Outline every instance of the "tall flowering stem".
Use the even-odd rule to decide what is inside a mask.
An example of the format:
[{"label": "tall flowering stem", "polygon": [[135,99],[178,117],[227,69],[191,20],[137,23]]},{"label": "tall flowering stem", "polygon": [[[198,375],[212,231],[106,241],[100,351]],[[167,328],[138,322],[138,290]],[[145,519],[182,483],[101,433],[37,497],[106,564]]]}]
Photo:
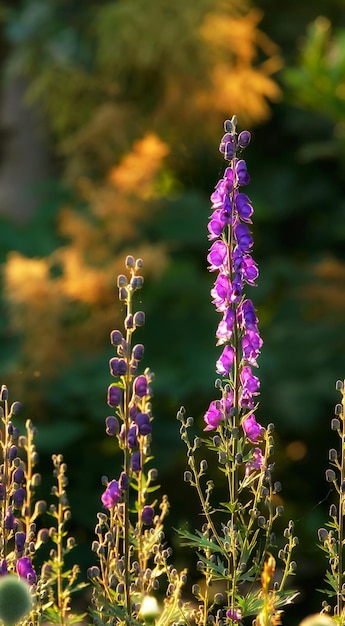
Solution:
[{"label": "tall flowering stem", "polygon": [[323,611],[328,613],[332,612],[339,624],[343,624],[345,619],[345,579],[344,566],[345,558],[344,551],[345,529],[345,381],[337,381],[336,386],[341,395],[341,401],[335,405],[335,416],[331,421],[331,428],[338,436],[338,449],[331,448],[328,454],[330,466],[326,471],[326,481],[333,486],[336,501],[331,504],[329,510],[329,521],[326,528],[319,528],[318,535],[321,549],[326,553],[329,567],[326,573],[325,580],[330,588],[322,591],[329,599],[336,598],[333,608],[326,599],[323,603]]},{"label": "tall flowering stem", "polygon": [[[205,578],[204,592],[198,584],[194,586],[194,594],[200,603],[194,618],[198,624],[205,625],[211,621],[234,623],[249,615],[256,616],[260,626],[268,626],[268,616],[271,624],[277,618],[280,607],[292,600],[293,595],[284,591],[286,579],[296,569],[290,555],[298,540],[293,535],[293,522],[283,532],[290,540],[278,554],[283,563],[283,572],[280,581],[274,580],[272,594],[267,587],[259,591],[253,591],[253,585],[269,578],[262,576],[263,567],[276,543],[273,524],[284,512],[279,493],[281,484],[272,480],[273,465],[270,461],[274,450],[273,423],[264,428],[256,420],[260,382],[256,373],[262,342],[258,327],[258,320],[252,300],[244,293],[247,286],[255,286],[259,274],[257,265],[252,255],[253,241],[251,230],[253,207],[251,200],[241,189],[249,184],[250,180],[243,154],[251,139],[249,131],[237,133],[235,116],[224,124],[225,133],[220,142],[220,150],[227,163],[224,174],[211,196],[212,210],[208,225],[208,237],[211,243],[207,258],[209,271],[217,274],[211,291],[212,301],[221,317],[216,332],[217,344],[222,350],[216,364],[216,371],[219,376],[215,384],[220,396],[212,401],[204,416],[204,431],[212,436],[203,440],[199,437],[191,438],[192,418],[185,418],[184,408],[177,415],[181,423],[180,434],[187,447],[188,468],[184,478],[197,490],[205,520],[200,535],[181,531],[185,543],[197,549],[200,556],[197,568]],[[205,446],[217,456],[221,481],[206,480],[208,465],[206,458],[199,459],[200,450]],[[225,486],[228,494],[225,502],[215,504],[214,490]],[[215,581],[223,581],[223,592],[212,596],[210,588]],[[263,599],[269,595],[271,604],[270,611],[262,612]],[[251,590],[247,593],[242,592],[245,585]]]},{"label": "tall flowering stem", "polygon": [[[100,499],[105,510],[99,513],[95,530],[96,538],[92,547],[98,558],[99,565],[89,568],[88,574],[94,585],[93,602],[94,606],[93,615],[95,624],[111,623],[124,625],[139,624],[155,618],[157,625],[167,626],[177,620],[181,615],[180,602],[181,588],[186,581],[185,572],[180,573],[169,563],[172,550],[165,543],[163,523],[169,509],[169,501],[164,495],[159,503],[153,494],[160,487],[156,484],[157,470],[153,468],[147,469],[147,464],[151,461],[152,413],[151,401],[153,374],[147,367],[141,374],[139,368],[144,356],[144,345],[133,341],[134,332],[144,324],[145,316],[143,311],[134,311],[134,296],[144,283],[141,274],[142,260],[128,255],[125,262],[127,274],[118,275],[117,282],[120,303],[125,306],[123,329],[111,331],[111,342],[117,354],[109,360],[110,372],[115,380],[108,387],[107,402],[113,413],[106,418],[106,434],[115,439],[122,453],[122,465],[117,478],[102,477],[105,489]],[[159,608],[156,593],[160,587],[161,577],[167,584],[163,608]]]}]

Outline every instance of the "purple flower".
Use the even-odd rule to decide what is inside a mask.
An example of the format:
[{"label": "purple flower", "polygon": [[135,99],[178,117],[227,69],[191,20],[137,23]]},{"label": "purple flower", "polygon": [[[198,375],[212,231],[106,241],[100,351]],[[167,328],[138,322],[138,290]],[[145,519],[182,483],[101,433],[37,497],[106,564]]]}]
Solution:
[{"label": "purple flower", "polygon": [[8,574],[8,568],[6,559],[2,559],[0,562],[0,576],[3,576]]},{"label": "purple flower", "polygon": [[204,420],[207,425],[204,430],[207,431],[216,429],[220,424],[224,417],[223,412],[221,406],[221,402],[218,400],[210,402],[209,408],[206,412],[204,416]]},{"label": "purple flower", "polygon": [[121,495],[119,484],[116,480],[112,480],[108,485],[101,497],[102,502],[105,508],[110,509],[114,507],[120,501]]},{"label": "purple flower", "polygon": [[126,361],[122,358],[113,357],[109,362],[110,370],[111,374],[115,377],[119,377],[125,375],[127,371],[127,366]]},{"label": "purple flower", "polygon": [[141,398],[145,396],[149,393],[147,380],[145,376],[146,375],[139,375],[134,381],[133,386],[133,390],[134,394]]},{"label": "purple flower", "polygon": [[141,513],[141,521],[142,521],[144,525],[151,525],[153,521],[154,515],[154,508],[150,506],[144,506],[144,507]]},{"label": "purple flower", "polygon": [[258,391],[260,387],[260,383],[259,378],[252,374],[251,366],[244,366],[241,371],[240,376],[242,387],[248,390],[252,395],[257,395]]},{"label": "purple flower", "polygon": [[235,206],[238,212],[239,216],[243,221],[251,223],[251,217],[253,213],[253,207],[249,198],[246,194],[242,193],[237,193],[235,197]]},{"label": "purple flower", "polygon": [[24,474],[24,470],[20,467],[13,472],[13,481],[18,484],[21,484],[24,480],[25,475]]},{"label": "purple flower", "polygon": [[141,467],[141,454],[139,450],[135,451],[134,451],[131,458],[131,467],[132,471],[136,472],[140,471]]},{"label": "purple flower", "polygon": [[113,416],[108,416],[105,421],[106,423],[106,432],[109,436],[113,436],[118,434],[119,432],[119,423],[117,418]]},{"label": "purple flower", "polygon": [[232,308],[228,308],[224,313],[223,317],[219,324],[216,332],[216,336],[218,339],[217,345],[221,345],[230,341],[232,336],[234,327],[235,319],[235,313]]},{"label": "purple flower", "polygon": [[18,559],[16,567],[17,567],[17,571],[20,577],[25,579],[28,583],[32,585],[36,582],[36,573],[34,569],[30,557],[22,557]]},{"label": "purple flower", "polygon": [[110,407],[114,408],[120,405],[122,398],[122,390],[114,384],[113,384],[108,387],[108,393],[107,402]]},{"label": "purple flower", "polygon": [[263,427],[256,422],[255,414],[251,414],[242,421],[242,427],[247,438],[250,442],[256,444],[259,440],[263,433]]},{"label": "purple flower", "polygon": [[13,499],[14,507],[17,509],[21,509],[23,505],[26,494],[26,490],[22,487],[20,487],[14,491],[13,495]]},{"label": "purple flower", "polygon": [[253,304],[250,299],[246,299],[239,307],[237,313],[237,319],[240,326],[245,330],[257,330],[258,319],[255,313],[255,309]]},{"label": "purple flower", "polygon": [[260,353],[260,349],[263,343],[259,335],[258,331],[252,330],[248,330],[246,334],[242,337],[242,346],[243,356],[246,361],[251,365],[258,367],[257,360]]},{"label": "purple flower", "polygon": [[234,621],[240,621],[242,618],[242,614],[241,609],[237,608],[239,609],[228,609],[226,612],[226,616],[229,620]]},{"label": "purple flower", "polygon": [[238,248],[242,252],[249,252],[253,244],[253,239],[247,225],[240,222],[238,222],[234,229],[234,233]]},{"label": "purple flower", "polygon": [[8,450],[8,458],[11,462],[12,461],[17,457],[17,446],[13,445],[12,444]]},{"label": "purple flower", "polygon": [[223,376],[228,376],[229,374],[234,360],[235,352],[234,348],[230,345],[226,345],[223,350],[222,354],[216,363],[216,369],[217,373]]},{"label": "purple flower", "polygon": [[138,446],[137,433],[137,428],[136,424],[132,424],[134,425],[131,425],[128,431],[127,440],[128,446],[131,450],[132,449]]},{"label": "purple flower", "polygon": [[246,464],[246,468],[245,473],[247,477],[251,472],[251,471],[260,469],[264,467],[264,457],[260,448],[257,447],[253,449],[252,454],[252,460],[247,462]]},{"label": "purple flower", "polygon": [[211,216],[208,225],[209,237],[208,235],[209,240],[213,240],[219,237],[222,232],[227,221],[226,215],[222,209],[216,209]]},{"label": "purple flower", "polygon": [[140,435],[145,435],[149,434],[152,430],[152,426],[150,422],[150,418],[148,414],[144,413],[138,413],[135,419],[135,422],[138,428],[138,431]]},{"label": "purple flower", "polygon": [[246,161],[242,160],[238,160],[235,164],[235,169],[237,180],[239,186],[246,185],[250,182],[250,177],[247,171]]},{"label": "purple flower", "polygon": [[210,292],[213,299],[212,303],[215,305],[217,312],[225,312],[228,308],[231,296],[231,283],[228,275],[223,273],[219,273],[215,281],[214,286]]},{"label": "purple flower", "polygon": [[210,264],[209,269],[211,271],[215,271],[222,267],[228,267],[228,247],[223,241],[217,240],[212,245],[209,252],[207,259]]}]

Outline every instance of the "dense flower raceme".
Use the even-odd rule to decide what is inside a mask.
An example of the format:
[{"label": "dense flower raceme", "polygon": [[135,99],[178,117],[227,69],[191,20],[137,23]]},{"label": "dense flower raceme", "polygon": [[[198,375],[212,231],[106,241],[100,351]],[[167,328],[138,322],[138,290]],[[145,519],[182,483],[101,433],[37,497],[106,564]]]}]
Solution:
[{"label": "dense flower raceme", "polygon": [[[111,509],[122,504],[124,492],[128,488],[130,475],[141,471],[143,463],[143,450],[146,436],[150,434],[152,429],[150,407],[148,402],[150,398],[150,383],[152,379],[152,374],[149,370],[145,370],[144,374],[138,374],[138,366],[144,355],[144,345],[136,344],[132,347],[132,336],[136,329],[144,324],[145,316],[142,311],[138,311],[134,314],[130,312],[133,292],[141,288],[144,279],[136,273],[142,268],[142,262],[139,258],[136,262],[133,257],[128,256],[126,260],[126,267],[130,273],[130,281],[123,275],[118,276],[119,299],[127,303],[127,314],[124,321],[124,331],[118,330],[113,330],[110,335],[111,343],[116,349],[117,355],[109,360],[110,373],[117,380],[108,387],[107,401],[110,407],[115,411],[116,415],[111,415],[106,418],[106,433],[111,436],[117,436],[121,448],[129,453],[129,462],[122,473],[118,482],[115,478],[108,483],[101,497],[104,508]],[[146,506],[142,512],[142,520],[144,524],[149,525],[153,518],[152,507]]]},{"label": "dense flower raceme", "polygon": [[[258,275],[258,268],[252,256],[253,239],[249,227],[252,222],[253,208],[250,198],[239,189],[248,184],[250,180],[245,161],[242,157],[242,151],[250,142],[250,132],[244,131],[237,136],[236,129],[236,120],[225,121],[225,133],[220,144],[220,150],[229,163],[225,170],[223,178],[218,182],[211,198],[213,212],[210,217],[208,227],[209,239],[212,243],[207,257],[210,272],[218,272],[211,293],[216,310],[222,315],[216,333],[217,345],[222,346],[222,352],[216,363],[216,371],[225,381],[227,390],[220,400],[212,401],[204,417],[206,424],[205,430],[213,430],[229,420],[232,407],[240,415],[244,434],[250,442],[257,444],[264,430],[256,421],[253,411],[255,407],[255,399],[259,392],[260,381],[252,372],[258,365],[257,361],[262,344],[258,329],[258,321],[252,301],[246,297],[244,290],[245,285],[255,286]],[[257,459],[252,466],[258,465]]]}]

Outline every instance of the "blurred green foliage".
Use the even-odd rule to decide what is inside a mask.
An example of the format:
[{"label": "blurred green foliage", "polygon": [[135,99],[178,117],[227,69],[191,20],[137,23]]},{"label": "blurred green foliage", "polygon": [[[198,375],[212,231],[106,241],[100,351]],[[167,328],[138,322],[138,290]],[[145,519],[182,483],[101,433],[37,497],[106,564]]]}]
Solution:
[{"label": "blurred green foliage", "polygon": [[[103,424],[107,414],[106,389],[110,378],[107,362],[112,353],[107,334],[120,323],[121,312],[116,300],[115,279],[126,253],[143,254],[146,284],[140,305],[146,312],[147,323],[141,334],[146,347],[145,364],[156,372],[155,395],[154,451],[163,482],[175,508],[171,523],[182,524],[187,491],[175,487],[185,465],[174,416],[183,403],[202,429],[202,416],[214,394],[215,330],[218,320],[208,296],[213,281],[206,269],[208,198],[224,166],[217,150],[223,119],[236,113],[241,127],[249,127],[254,137],[246,155],[251,181],[248,191],[255,208],[255,256],[260,268],[259,287],[250,294],[257,305],[264,345],[260,362],[261,391],[260,422],[275,422],[278,435],[277,472],[284,483],[284,502],[302,536],[301,575],[307,593],[313,593],[322,566],[315,555],[316,530],[329,503],[323,474],[327,461],[328,426],[336,399],[334,384],[345,372],[345,202],[344,198],[345,116],[345,27],[342,1],[303,3],[292,0],[285,8],[271,0],[250,3],[203,0],[197,3],[142,0],[88,2],[27,0],[4,9],[6,53],[3,69],[8,81],[24,75],[28,85],[27,102],[40,110],[44,119],[53,176],[42,182],[36,211],[24,225],[3,215],[0,224],[0,249],[2,268],[2,295],[0,303],[1,378],[39,427],[38,445],[45,456],[62,451],[71,468],[71,504],[80,534],[91,533],[99,503],[101,473],[115,475],[118,471],[111,443],[105,438]],[[317,506],[325,498],[325,508]]]}]

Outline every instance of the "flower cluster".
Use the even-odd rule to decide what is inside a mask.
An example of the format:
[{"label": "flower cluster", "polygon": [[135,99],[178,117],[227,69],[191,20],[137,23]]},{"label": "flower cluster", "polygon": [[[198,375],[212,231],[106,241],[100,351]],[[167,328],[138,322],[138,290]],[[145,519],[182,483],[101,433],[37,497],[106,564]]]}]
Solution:
[{"label": "flower cluster", "polygon": [[[252,256],[253,239],[248,225],[252,223],[253,208],[250,198],[239,189],[248,184],[250,179],[244,158],[239,158],[250,141],[250,131],[243,131],[237,136],[235,118],[225,121],[225,133],[220,143],[220,150],[229,162],[211,197],[213,211],[208,222],[209,240],[213,242],[208,253],[209,271],[218,272],[211,293],[216,310],[222,314],[216,333],[217,345],[224,346],[216,365],[216,370],[226,383],[220,400],[212,401],[204,417],[206,424],[205,430],[214,430],[222,423],[235,425],[235,421],[240,419],[245,435],[251,443],[258,443],[263,434],[263,428],[257,423],[254,412],[255,408],[255,399],[259,392],[260,381],[252,372],[258,365],[257,360],[263,343],[258,330],[258,321],[253,303],[244,293],[245,284],[255,286],[258,275],[258,268]],[[247,466],[248,472],[254,463],[259,463],[260,452],[258,447],[255,453],[256,460]]]}]

